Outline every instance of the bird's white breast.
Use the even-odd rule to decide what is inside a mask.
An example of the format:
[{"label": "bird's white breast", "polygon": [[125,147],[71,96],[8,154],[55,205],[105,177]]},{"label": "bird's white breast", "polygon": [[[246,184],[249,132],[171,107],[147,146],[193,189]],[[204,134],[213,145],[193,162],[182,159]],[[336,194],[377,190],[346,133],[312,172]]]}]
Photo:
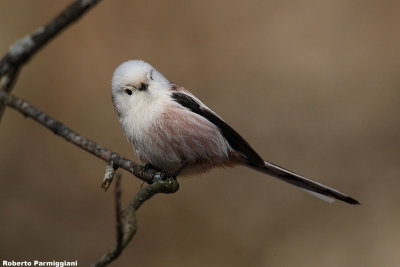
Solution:
[{"label": "bird's white breast", "polygon": [[128,140],[131,144],[137,156],[143,161],[147,161],[143,156],[152,146],[152,142],[149,136],[151,129],[160,117],[163,112],[165,105],[165,98],[161,97],[153,97],[142,92],[135,92],[142,95],[138,96],[133,95],[129,102],[124,105],[125,109],[124,112],[121,112],[120,121],[123,127],[124,132]]},{"label": "bird's white breast", "polygon": [[216,126],[204,118],[184,108],[172,100],[169,95],[163,96],[158,95],[154,98],[150,97],[138,98],[131,102],[129,110],[125,110],[124,115],[120,117],[120,121],[123,126],[125,134],[132,146],[137,157],[145,164],[150,163],[155,167],[169,171],[175,171],[184,163],[188,163],[192,165],[185,168],[185,173],[204,171],[215,165],[224,165],[224,162],[228,159],[230,148],[225,139],[221,134]]}]

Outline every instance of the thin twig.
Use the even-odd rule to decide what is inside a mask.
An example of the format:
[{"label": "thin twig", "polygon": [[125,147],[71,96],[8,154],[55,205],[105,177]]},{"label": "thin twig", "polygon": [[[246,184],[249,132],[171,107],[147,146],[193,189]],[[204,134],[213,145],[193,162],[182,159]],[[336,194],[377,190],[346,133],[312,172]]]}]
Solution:
[{"label": "thin twig", "polygon": [[119,172],[116,176],[115,189],[115,203],[116,223],[116,239],[117,243],[116,247],[118,252],[116,255],[119,256],[122,250],[123,232],[123,227],[121,215],[121,188],[120,183],[121,185],[121,178],[122,176]]},{"label": "thin twig", "polygon": [[40,49],[59,33],[72,23],[76,21],[91,8],[97,4],[100,0],[77,0],[64,9],[62,12],[49,23],[39,28],[29,35],[21,39],[11,46],[8,52],[0,61],[0,76],[2,76],[8,72],[11,68],[15,68],[25,63]]},{"label": "thin twig", "polygon": [[[170,178],[164,181],[159,181],[144,187],[138,192],[134,198],[123,211],[123,235],[121,243],[119,241],[95,263],[91,266],[98,267],[105,266],[112,262],[120,255],[122,251],[129,243],[135,234],[137,230],[137,225],[136,212],[145,201],[149,199],[153,196],[158,193],[175,193],[179,189],[179,185],[175,178]],[[117,232],[121,230],[117,230]]]},{"label": "thin twig", "polygon": [[[11,68],[6,75],[3,76],[0,82],[1,84],[1,88],[0,90],[2,90],[8,93],[11,92],[12,89],[17,79],[19,72],[19,68]],[[5,110],[5,105],[2,105],[0,102],[0,122]]]},{"label": "thin twig", "polygon": [[4,91],[9,93],[11,90],[18,76],[19,70],[19,68],[12,68],[6,73],[8,74],[4,76],[1,81],[1,90],[5,90]]},{"label": "thin twig", "polygon": [[105,148],[90,140],[80,135],[36,108],[29,103],[15,96],[7,94],[3,91],[0,91],[0,103],[4,104],[18,111],[27,117],[31,118],[52,131],[57,135],[103,160],[110,163],[111,159],[116,167],[120,167],[128,171],[140,179],[148,183],[152,183],[155,178],[159,176],[159,172],[155,170],[141,166],[110,150]]},{"label": "thin twig", "polygon": [[[29,35],[26,36],[19,40],[10,47],[8,51],[0,60],[0,78],[2,83],[1,90],[5,90],[6,92],[10,93],[16,80],[17,75],[22,66],[47,43],[63,30],[76,21],[91,8],[97,4],[100,0],[77,0],[64,9],[62,12],[49,23],[39,28]],[[0,121],[4,111],[4,106],[0,104]]]}]

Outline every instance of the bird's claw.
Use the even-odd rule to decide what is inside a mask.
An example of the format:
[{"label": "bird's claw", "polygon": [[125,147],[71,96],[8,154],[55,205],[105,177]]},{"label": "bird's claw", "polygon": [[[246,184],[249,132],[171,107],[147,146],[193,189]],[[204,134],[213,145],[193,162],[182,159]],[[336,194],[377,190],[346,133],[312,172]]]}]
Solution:
[{"label": "bird's claw", "polygon": [[154,181],[164,181],[168,179],[168,178],[172,178],[176,180],[176,176],[177,177],[179,173],[173,173],[167,172],[163,170],[162,171],[158,171],[154,176]]},{"label": "bird's claw", "polygon": [[181,165],[181,166],[177,171],[173,172],[168,172],[164,170],[156,168],[152,165],[150,164],[146,164],[144,168],[156,170],[157,171],[153,178],[153,182],[164,181],[168,179],[169,178],[171,178],[175,180],[177,179],[177,177],[181,172],[187,165],[186,163],[185,163]]}]

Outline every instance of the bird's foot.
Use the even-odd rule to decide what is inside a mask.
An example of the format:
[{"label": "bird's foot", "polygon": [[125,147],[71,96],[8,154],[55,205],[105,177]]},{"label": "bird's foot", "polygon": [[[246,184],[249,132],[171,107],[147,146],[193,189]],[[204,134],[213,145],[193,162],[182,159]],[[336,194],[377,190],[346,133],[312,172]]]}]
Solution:
[{"label": "bird's foot", "polygon": [[164,170],[160,170],[162,171],[158,171],[154,177],[154,180],[157,181],[164,181],[168,179],[169,178],[175,179],[176,181],[178,174],[179,176],[180,170],[175,172],[168,172]]},{"label": "bird's foot", "polygon": [[176,179],[176,178],[179,173],[180,172],[175,172],[171,173],[164,170],[156,167],[150,163],[149,163],[144,166],[144,167],[146,171],[149,170],[155,170],[156,172],[151,183],[153,182],[164,181],[168,178],[172,178]]},{"label": "bird's foot", "polygon": [[[177,171],[173,172],[168,172],[164,170],[162,170],[158,171],[154,177],[154,180],[157,181],[164,181],[169,178],[175,179],[176,181],[177,177],[187,165],[188,164],[182,164],[180,168]],[[154,168],[152,168],[156,170],[158,169]]]}]

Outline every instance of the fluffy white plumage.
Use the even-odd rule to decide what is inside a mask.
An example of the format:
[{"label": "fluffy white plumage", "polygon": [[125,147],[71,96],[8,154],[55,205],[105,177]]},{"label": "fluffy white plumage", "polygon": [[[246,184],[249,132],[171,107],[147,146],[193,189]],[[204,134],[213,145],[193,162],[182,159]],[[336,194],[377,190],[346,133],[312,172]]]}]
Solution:
[{"label": "fluffy white plumage", "polygon": [[[171,93],[176,92],[187,94],[201,103],[198,99],[182,88],[172,84],[160,73],[149,64],[139,60],[132,60],[124,63],[115,70],[112,81],[113,103],[119,115],[121,125],[138,158],[145,164],[150,164],[158,168],[171,172],[177,171],[183,163],[189,163],[181,173],[186,174],[203,172],[217,165],[228,165],[228,154],[232,150],[215,125],[203,117],[188,110],[172,100]],[[138,90],[142,84],[147,84],[147,89],[143,91]],[[133,95],[127,95],[126,90],[131,90]],[[203,108],[208,108],[202,103]]]}]

